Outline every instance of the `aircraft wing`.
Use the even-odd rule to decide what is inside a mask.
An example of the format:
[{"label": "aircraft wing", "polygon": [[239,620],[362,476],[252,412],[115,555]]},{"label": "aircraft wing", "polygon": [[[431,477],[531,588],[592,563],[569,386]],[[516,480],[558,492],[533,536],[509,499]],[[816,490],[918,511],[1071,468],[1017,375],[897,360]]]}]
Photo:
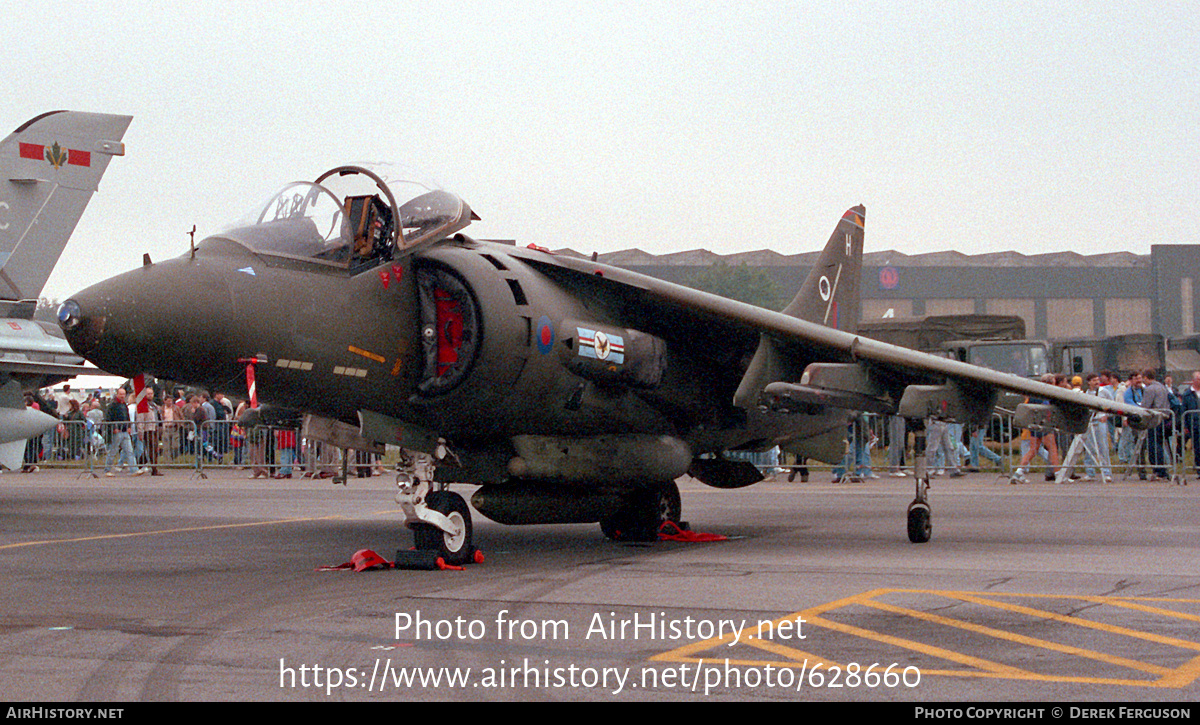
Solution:
[{"label": "aircraft wing", "polygon": [[58,423],[55,418],[43,412],[26,407],[22,391],[50,386],[77,376],[101,373],[99,369],[89,364],[76,364],[57,360],[47,361],[31,360],[26,353],[12,347],[5,347],[0,353],[0,465],[13,470],[20,467],[26,439],[44,433]]},{"label": "aircraft wing", "polygon": [[789,373],[776,380],[764,380],[757,404],[780,409],[828,406],[901,415],[914,418],[931,416],[982,424],[990,417],[1003,390],[1046,401],[1019,405],[1015,423],[1022,427],[1051,427],[1082,433],[1095,410],[1126,416],[1138,428],[1154,427],[1164,418],[1158,412],[1073,391],[1026,378],[904,348],[632,272],[578,258],[519,248],[513,254],[585,298],[607,300],[624,318],[669,341],[683,335],[700,335],[709,341],[751,352],[760,344],[773,347]]},{"label": "aircraft wing", "polygon": [[84,360],[72,350],[57,328],[49,324],[30,320],[10,318],[0,318],[0,380],[11,378],[20,380],[27,390],[45,387],[77,375],[94,373],[98,370],[93,366],[84,364]]},{"label": "aircraft wing", "polygon": [[[0,358],[0,374],[8,374],[16,376],[42,376],[65,379],[81,375],[96,375],[105,373],[94,366],[30,361],[12,360]],[[36,387],[47,387],[45,384]]]}]

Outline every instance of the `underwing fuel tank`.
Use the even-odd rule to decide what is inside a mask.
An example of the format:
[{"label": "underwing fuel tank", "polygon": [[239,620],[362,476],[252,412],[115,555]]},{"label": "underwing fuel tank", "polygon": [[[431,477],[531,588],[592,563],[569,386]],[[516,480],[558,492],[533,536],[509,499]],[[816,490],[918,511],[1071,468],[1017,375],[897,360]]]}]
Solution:
[{"label": "underwing fuel tank", "polygon": [[525,435],[515,436],[512,441],[517,454],[508,463],[508,472],[515,478],[595,484],[642,480],[673,480],[687,472],[693,458],[691,450],[685,442],[669,436],[639,435],[635,434],[577,438]]},{"label": "underwing fuel tank", "polygon": [[671,481],[687,472],[694,455],[685,442],[669,436],[637,435],[600,436],[589,438],[572,438],[522,435],[511,440],[516,453],[508,462],[509,483],[483,485],[471,499],[478,512],[502,524],[595,523],[611,515],[622,506],[622,494],[641,481]]},{"label": "underwing fuel tank", "polygon": [[477,511],[496,522],[508,525],[595,523],[616,511],[621,506],[621,498],[615,491],[593,490],[577,486],[537,483],[481,486],[471,498],[471,503]]}]

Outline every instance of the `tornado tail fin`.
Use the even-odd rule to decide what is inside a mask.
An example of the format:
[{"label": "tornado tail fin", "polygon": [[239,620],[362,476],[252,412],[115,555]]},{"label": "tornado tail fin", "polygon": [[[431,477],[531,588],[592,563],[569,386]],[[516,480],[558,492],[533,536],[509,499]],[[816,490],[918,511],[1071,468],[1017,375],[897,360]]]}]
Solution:
[{"label": "tornado tail fin", "polygon": [[123,136],[132,118],[128,116],[67,111],[55,111],[38,116],[23,124],[0,143],[0,300],[36,300],[113,156],[124,155]]}]

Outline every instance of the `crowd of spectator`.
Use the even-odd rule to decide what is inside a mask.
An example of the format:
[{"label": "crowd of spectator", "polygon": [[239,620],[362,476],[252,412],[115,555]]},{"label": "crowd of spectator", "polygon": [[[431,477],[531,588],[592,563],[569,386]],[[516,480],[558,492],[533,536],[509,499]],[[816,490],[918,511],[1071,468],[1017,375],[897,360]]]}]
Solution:
[{"label": "crowd of spectator", "polygon": [[[23,471],[36,471],[46,460],[103,462],[106,476],[127,475],[162,475],[163,466],[226,465],[248,470],[251,478],[292,478],[298,466],[307,466],[309,475],[333,477],[338,451],[316,443],[306,445],[299,433],[299,420],[295,418],[264,424],[260,409],[251,408],[248,401],[231,399],[219,392],[211,396],[206,391],[178,388],[168,391],[156,386],[146,386],[140,393],[129,383],[110,391],[76,392],[67,383],[59,392],[43,391],[26,394],[26,404],[60,419],[58,427],[27,442]],[[354,455],[354,471],[360,476],[379,475],[381,470],[375,457]]]}]

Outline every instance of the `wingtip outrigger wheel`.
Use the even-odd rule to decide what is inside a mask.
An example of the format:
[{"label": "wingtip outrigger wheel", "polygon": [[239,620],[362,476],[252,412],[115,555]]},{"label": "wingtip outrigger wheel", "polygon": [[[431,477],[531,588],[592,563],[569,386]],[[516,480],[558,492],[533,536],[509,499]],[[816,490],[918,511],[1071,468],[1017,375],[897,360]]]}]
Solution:
[{"label": "wingtip outrigger wheel", "polygon": [[[931,537],[931,511],[927,498],[929,486],[929,478],[926,470],[916,470],[916,492],[914,500],[909,504],[907,512],[907,530],[909,540],[913,543],[924,543],[929,541]],[[924,469],[922,465],[917,469]]]},{"label": "wingtip outrigger wheel", "polygon": [[925,457],[924,438],[923,432],[919,432],[916,437],[914,461],[915,497],[908,507],[907,514],[907,531],[909,540],[913,543],[925,543],[930,540],[932,531],[931,520],[931,511],[928,501],[928,492],[930,485],[927,462]]},{"label": "wingtip outrigger wheel", "polygon": [[907,530],[909,540],[913,543],[927,543],[931,537],[931,513],[928,504],[918,499],[909,504],[907,515]]}]

